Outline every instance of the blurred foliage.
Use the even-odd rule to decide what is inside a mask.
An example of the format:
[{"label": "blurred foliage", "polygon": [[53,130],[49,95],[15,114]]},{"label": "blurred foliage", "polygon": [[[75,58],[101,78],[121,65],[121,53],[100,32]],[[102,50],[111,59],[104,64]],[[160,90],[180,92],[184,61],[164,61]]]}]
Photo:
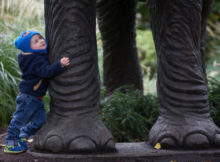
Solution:
[{"label": "blurred foliage", "polygon": [[104,81],[103,76],[104,78],[103,73],[104,73],[103,68],[103,51],[102,44],[101,35],[97,24],[96,27],[96,33],[97,45],[98,59],[99,72],[100,76],[101,85],[105,84],[102,82],[104,82],[103,79]]},{"label": "blurred foliage", "polygon": [[148,9],[147,4],[146,2],[138,2],[136,8],[137,15],[136,13],[136,19],[137,23],[136,21],[137,27],[135,28],[142,30],[144,30],[150,27],[150,22]]},{"label": "blurred foliage", "polygon": [[142,70],[142,73],[150,79],[154,78],[156,73],[157,60],[154,43],[152,34],[151,30],[142,30],[138,29],[136,32],[137,34],[136,38],[137,42],[138,54],[139,57]]},{"label": "blurred foliage", "polygon": [[214,0],[213,3],[209,17],[208,21],[207,32],[207,38],[206,51],[207,49],[206,56],[206,61],[208,61],[213,58],[220,54],[220,1]]},{"label": "blurred foliage", "polygon": [[220,1],[218,0],[213,0],[212,8],[211,9],[210,18],[208,19],[212,19],[213,16],[214,21],[220,21]]},{"label": "blurred foliage", "polygon": [[0,14],[0,24],[2,31],[9,33],[18,34],[25,30],[36,30],[42,32],[40,33],[44,33],[44,12],[42,12],[44,8],[44,0],[0,0],[0,9],[1,7]]},{"label": "blurred foliage", "polygon": [[15,103],[15,98],[18,93],[18,83],[20,80],[20,71],[18,67],[16,56],[16,51],[14,48],[10,48],[13,46],[13,41],[7,34],[0,32],[0,83],[0,125],[6,125],[9,121],[12,113],[15,109],[16,104]]}]

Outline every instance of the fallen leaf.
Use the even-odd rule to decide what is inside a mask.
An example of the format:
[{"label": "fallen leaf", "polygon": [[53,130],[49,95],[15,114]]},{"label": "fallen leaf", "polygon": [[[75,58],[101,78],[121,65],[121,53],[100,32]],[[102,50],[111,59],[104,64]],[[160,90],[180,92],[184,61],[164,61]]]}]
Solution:
[{"label": "fallen leaf", "polygon": [[161,147],[160,143],[155,143],[157,144],[153,147],[156,149],[161,149]]}]

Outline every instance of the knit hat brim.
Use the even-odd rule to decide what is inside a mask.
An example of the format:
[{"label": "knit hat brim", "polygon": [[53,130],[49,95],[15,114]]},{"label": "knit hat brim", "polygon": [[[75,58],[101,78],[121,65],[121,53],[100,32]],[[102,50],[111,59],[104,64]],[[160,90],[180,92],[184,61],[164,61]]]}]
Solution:
[{"label": "knit hat brim", "polygon": [[[34,53],[32,52],[47,53],[47,42],[44,38],[40,33],[36,31],[31,31],[31,30],[29,31],[25,31],[20,34],[18,38],[16,38],[15,43],[15,47],[26,53],[27,52]],[[31,38],[35,35],[38,34],[45,40],[46,44],[46,48],[45,49],[35,50],[37,49],[32,49],[31,46]]]}]

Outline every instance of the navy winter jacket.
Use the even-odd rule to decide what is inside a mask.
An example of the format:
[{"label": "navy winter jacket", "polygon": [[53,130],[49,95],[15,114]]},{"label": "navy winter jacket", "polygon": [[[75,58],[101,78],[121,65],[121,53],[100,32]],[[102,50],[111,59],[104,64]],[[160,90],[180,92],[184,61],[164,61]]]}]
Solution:
[{"label": "navy winter jacket", "polygon": [[38,97],[44,96],[46,92],[48,86],[48,82],[47,79],[53,77],[63,71],[64,69],[61,65],[60,61],[58,61],[50,65],[48,60],[48,56],[45,54],[36,53],[28,54],[24,54],[20,53],[18,56],[18,61],[20,68],[22,72],[22,80],[19,86],[21,94],[22,93],[24,93]]}]

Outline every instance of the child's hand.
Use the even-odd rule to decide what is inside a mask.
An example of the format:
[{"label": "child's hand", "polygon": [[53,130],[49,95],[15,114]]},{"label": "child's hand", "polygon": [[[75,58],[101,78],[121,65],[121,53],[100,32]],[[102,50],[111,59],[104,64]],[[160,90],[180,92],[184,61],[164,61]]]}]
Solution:
[{"label": "child's hand", "polygon": [[60,61],[62,66],[62,67],[69,66],[70,65],[70,61],[68,57],[63,57],[63,59],[62,57]]}]

